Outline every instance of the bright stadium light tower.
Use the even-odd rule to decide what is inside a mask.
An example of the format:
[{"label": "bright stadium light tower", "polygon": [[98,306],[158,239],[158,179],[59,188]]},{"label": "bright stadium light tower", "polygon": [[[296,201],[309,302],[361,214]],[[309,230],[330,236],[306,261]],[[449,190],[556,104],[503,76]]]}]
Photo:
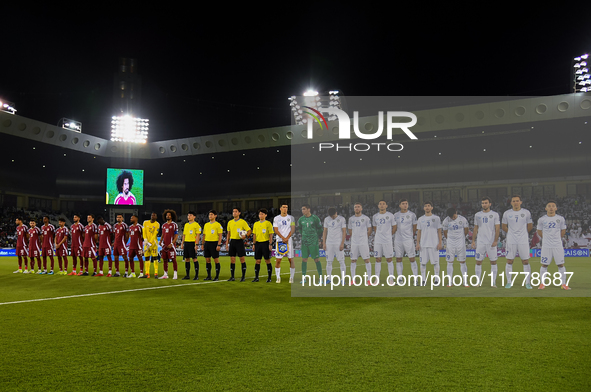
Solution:
[{"label": "bright stadium light tower", "polygon": [[135,118],[128,115],[124,116],[113,116],[112,119],[111,141],[138,143],[147,143],[149,123],[148,119]]},{"label": "bright stadium light tower", "polygon": [[574,58],[573,73],[574,84],[573,88],[575,93],[580,92],[591,92],[591,74],[589,71],[588,61],[589,59],[589,54],[587,53],[580,56]]},{"label": "bright stadium light tower", "polygon": [[[288,98],[294,118],[295,124],[302,125],[307,123],[311,117],[309,115],[310,112],[308,108],[313,108],[317,110],[322,107],[326,107],[342,109],[339,93],[339,91],[335,90],[328,91],[328,98],[326,95],[322,96],[316,91],[312,89],[308,89],[301,97],[292,96]],[[336,116],[331,115],[326,118],[330,121],[337,120]]]}]

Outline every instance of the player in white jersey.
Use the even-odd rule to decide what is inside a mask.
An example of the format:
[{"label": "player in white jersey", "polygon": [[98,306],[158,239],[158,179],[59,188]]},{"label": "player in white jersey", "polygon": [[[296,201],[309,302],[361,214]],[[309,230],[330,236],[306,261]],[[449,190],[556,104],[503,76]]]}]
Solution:
[{"label": "player in white jersey", "polygon": [[[284,255],[287,255],[290,265],[290,278],[289,283],[293,283],[293,279],[295,272],[295,265],[293,260],[294,254],[292,235],[295,233],[295,221],[294,217],[288,214],[288,204],[283,204],[280,208],[281,214],[274,217],[273,226],[276,237],[276,248],[275,252],[276,262],[275,269],[277,278],[276,283],[281,283],[280,275],[281,271],[280,264]],[[283,253],[280,253],[280,248],[285,246],[281,244],[287,244],[287,252]]]},{"label": "player in white jersey", "polygon": [[472,248],[476,250],[475,258],[476,262],[475,271],[480,283],[482,267],[482,262],[487,255],[491,264],[492,280],[490,285],[496,289],[496,279],[498,271],[497,262],[497,247],[500,230],[500,219],[498,213],[491,210],[491,201],[489,197],[483,197],[481,201],[482,211],[476,212],[474,220],[474,228],[472,238]]},{"label": "player in white jersey", "polygon": [[507,233],[506,244],[507,256],[506,272],[507,282],[505,288],[512,288],[512,278],[511,274],[512,270],[513,262],[518,253],[522,261],[524,272],[526,272],[525,285],[527,289],[532,289],[530,283],[531,267],[528,262],[529,258],[529,238],[528,234],[532,230],[533,222],[529,211],[521,208],[522,201],[520,195],[513,195],[511,199],[512,209],[505,211],[502,220],[502,229]]},{"label": "player in white jersey", "polygon": [[379,279],[381,271],[381,261],[382,257],[385,257],[388,264],[388,278],[391,285],[394,275],[394,266],[392,262],[393,256],[393,246],[392,237],[396,231],[396,222],[393,214],[387,211],[387,203],[382,199],[378,204],[379,212],[374,215],[372,219],[373,231],[375,233],[374,240],[375,261],[375,274]]},{"label": "player in white jersey", "polygon": [[351,244],[351,251],[350,255],[351,263],[351,279],[353,280],[356,275],[356,261],[360,256],[364,260],[369,284],[371,276],[371,269],[369,245],[368,239],[372,232],[372,226],[371,219],[362,213],[363,209],[361,203],[355,203],[354,208],[355,215],[349,218],[348,227],[348,232],[350,236]]},{"label": "player in white jersey", "polygon": [[426,201],[424,204],[425,215],[421,216],[417,222],[417,243],[416,248],[420,253],[420,265],[422,281],[422,285],[426,286],[426,267],[429,260],[434,266],[434,273],[438,278],[433,282],[439,285],[439,274],[440,270],[439,261],[439,250],[442,249],[442,242],[441,221],[439,217],[432,214],[433,206],[432,202]]},{"label": "player in white jersey", "polygon": [[327,284],[330,283],[332,268],[332,263],[335,257],[336,257],[340,265],[342,279],[346,273],[346,269],[344,251],[344,244],[346,236],[346,220],[344,217],[338,216],[336,208],[329,208],[328,211],[329,216],[325,218],[324,222],[323,239],[323,248],[326,254],[326,266]]},{"label": "player in white jersey", "polygon": [[456,257],[460,264],[461,272],[465,287],[469,287],[468,282],[466,260],[466,248],[465,239],[469,229],[468,221],[462,216],[458,214],[456,208],[449,208],[446,212],[447,216],[443,222],[442,226],[446,241],[446,249],[447,275],[449,279],[448,287],[451,287],[453,280],[454,261]]},{"label": "player in white jersey", "polygon": [[564,217],[556,214],[557,206],[555,200],[549,200],[546,205],[547,214],[538,220],[537,228],[537,232],[542,240],[541,263],[540,278],[541,282],[538,289],[544,289],[543,279],[548,273],[548,267],[553,258],[561,276],[561,288],[567,290],[571,290],[566,284],[566,270],[564,266],[564,250],[562,240],[566,232],[566,225]]},{"label": "player in white jersey", "polygon": [[413,274],[416,278],[418,275],[418,270],[415,258],[416,253],[414,241],[414,235],[416,234],[417,226],[417,219],[416,214],[408,210],[408,199],[401,199],[399,203],[400,211],[395,213],[394,217],[396,224],[396,231],[394,243],[394,247],[396,259],[396,263],[397,275],[400,277],[403,273],[403,266],[402,262],[405,251],[408,256]]}]

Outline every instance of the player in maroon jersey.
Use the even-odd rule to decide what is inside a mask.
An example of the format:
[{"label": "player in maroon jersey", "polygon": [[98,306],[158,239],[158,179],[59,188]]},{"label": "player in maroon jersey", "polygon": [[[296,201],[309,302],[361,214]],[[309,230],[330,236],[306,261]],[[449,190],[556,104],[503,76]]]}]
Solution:
[{"label": "player in maroon jersey", "polygon": [[105,257],[106,255],[109,263],[109,271],[107,276],[110,277],[112,276],[112,256],[111,237],[112,229],[111,225],[107,222],[105,222],[103,217],[99,216],[97,219],[98,226],[99,240],[99,272],[96,276],[103,276],[104,255]]},{"label": "player in maroon jersey", "polygon": [[17,240],[16,249],[16,253],[18,257],[18,270],[13,273],[23,273],[22,266],[24,259],[24,267],[25,269],[24,273],[28,274],[29,272],[27,266],[28,249],[26,244],[28,239],[27,226],[23,224],[22,218],[18,217],[14,220],[17,226],[16,231]]},{"label": "player in maroon jersey", "polygon": [[60,217],[59,220],[59,227],[56,231],[55,239],[56,249],[56,254],[58,258],[58,263],[60,270],[59,275],[66,275],[68,268],[68,262],[67,258],[68,252],[68,241],[69,231],[65,224],[66,223],[64,218]]},{"label": "player in maroon jersey", "polygon": [[125,272],[124,277],[128,277],[129,260],[128,262],[127,252],[128,250],[126,245],[129,237],[128,229],[128,225],[124,221],[123,214],[118,213],[116,218],[118,222],[113,226],[114,238],[113,248],[113,252],[115,259],[115,266],[117,271],[114,276],[119,277],[120,276],[119,269],[119,256],[122,256],[125,262]]},{"label": "player in maroon jersey", "polygon": [[37,274],[42,274],[41,259],[41,250],[39,238],[41,234],[41,230],[36,226],[36,222],[32,217],[30,220],[30,227],[28,231],[29,243],[29,255],[31,267],[31,271],[35,270],[34,269],[34,258],[37,258],[38,270]]},{"label": "player in maroon jersey", "polygon": [[43,221],[44,225],[41,227],[42,237],[42,247],[43,269],[43,274],[47,274],[47,256],[50,256],[51,268],[49,275],[54,275],[54,256],[53,258],[54,249],[55,227],[49,221],[48,216],[44,216]]},{"label": "player in maroon jersey", "polygon": [[76,214],[73,217],[74,225],[73,223],[70,229],[71,235],[71,253],[73,261],[73,271],[67,275],[77,275],[76,271],[77,263],[77,257],[80,261],[80,272],[78,275],[82,275],[84,268],[84,264],[82,255],[83,249],[84,226],[80,222],[80,215]]},{"label": "player in maroon jersey", "polygon": [[134,257],[137,257],[140,264],[142,263],[143,250],[143,241],[142,226],[138,223],[138,219],[137,215],[132,215],[131,220],[132,225],[129,228],[130,245],[129,246],[129,261],[132,273],[127,278],[136,278],[134,267]]},{"label": "player in maroon jersey", "polygon": [[176,242],[178,238],[178,226],[176,222],[177,216],[176,212],[173,210],[165,210],[163,214],[163,219],[166,223],[162,224],[162,234],[160,242],[161,248],[161,254],[164,264],[164,275],[158,279],[168,279],[168,261],[171,260],[173,264],[174,273],[173,278],[176,281],[177,277]]},{"label": "player in maroon jersey", "polygon": [[93,262],[93,276],[97,276],[97,269],[96,248],[98,237],[98,227],[94,222],[95,216],[91,214],[87,216],[87,221],[88,223],[84,230],[83,254],[85,267],[84,273],[78,275],[89,276],[88,268],[89,270],[89,258],[91,258]]}]

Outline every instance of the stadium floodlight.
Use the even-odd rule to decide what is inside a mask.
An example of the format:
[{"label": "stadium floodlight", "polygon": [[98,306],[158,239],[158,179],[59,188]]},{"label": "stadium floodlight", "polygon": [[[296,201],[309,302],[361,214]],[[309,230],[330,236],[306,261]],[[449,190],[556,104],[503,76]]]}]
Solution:
[{"label": "stadium floodlight", "polygon": [[318,92],[310,89],[303,93],[303,96],[307,97],[318,96]]},{"label": "stadium floodlight", "polygon": [[149,123],[149,119],[145,119],[137,118],[126,115],[127,116],[113,116],[111,123],[111,141],[138,143],[146,143],[148,134]]},{"label": "stadium floodlight", "polygon": [[589,79],[591,75],[587,66],[587,60],[589,55],[588,53],[574,58],[573,68],[573,84],[574,92],[588,92],[590,83],[586,83],[591,79]]},{"label": "stadium floodlight", "polygon": [[57,125],[65,129],[71,130],[76,132],[81,133],[82,126],[81,122],[65,118],[61,118]]},{"label": "stadium floodlight", "polygon": [[[290,106],[295,124],[302,125],[314,120],[309,114],[315,110],[319,110],[323,107],[342,109],[342,106],[338,90],[332,90],[328,91],[328,94],[321,95],[316,91],[310,89],[301,96],[298,97],[294,96],[289,97]],[[333,121],[338,118],[334,115],[327,116],[327,121]]]},{"label": "stadium floodlight", "polygon": [[0,100],[0,111],[3,111],[11,114],[15,114],[16,110],[14,107],[14,103],[9,102],[4,100]]}]

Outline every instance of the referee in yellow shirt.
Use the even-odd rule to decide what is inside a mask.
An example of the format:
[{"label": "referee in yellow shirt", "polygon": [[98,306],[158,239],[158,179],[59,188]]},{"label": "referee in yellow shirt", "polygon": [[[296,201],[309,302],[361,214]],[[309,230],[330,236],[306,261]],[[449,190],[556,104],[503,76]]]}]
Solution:
[{"label": "referee in yellow shirt", "polygon": [[222,237],[223,229],[220,223],[216,221],[217,213],[215,210],[209,210],[209,222],[206,223],[204,227],[204,237],[203,248],[204,256],[206,260],[207,276],[204,280],[212,280],[211,273],[211,259],[213,256],[216,270],[216,277],[212,281],[219,281],[220,266],[219,261],[219,253],[222,243]]},{"label": "referee in yellow shirt", "polygon": [[270,258],[272,247],[271,241],[274,230],[271,222],[266,220],[268,212],[265,208],[259,210],[259,217],[260,221],[256,222],[253,227],[253,240],[256,264],[255,265],[255,278],[252,282],[259,282],[259,276],[261,259],[264,258],[267,265],[268,276],[267,283],[271,283],[272,271],[272,266]]},{"label": "referee in yellow shirt", "polygon": [[240,211],[238,207],[235,207],[232,212],[233,216],[233,220],[229,221],[227,227],[226,249],[228,249],[231,260],[231,278],[227,281],[235,281],[234,274],[235,276],[235,262],[236,254],[240,258],[242,273],[241,283],[245,281],[246,267],[245,259],[246,253],[244,243],[244,239],[248,237],[251,233],[251,229],[244,220],[240,218]]},{"label": "referee in yellow shirt", "polygon": [[157,214],[153,211],[151,214],[151,219],[144,221],[142,230],[144,242],[143,242],[145,250],[144,251],[145,261],[143,271],[142,269],[140,260],[140,274],[139,278],[150,278],[150,260],[154,261],[154,278],[158,279],[158,268],[160,257],[158,250],[158,233],[160,228],[160,224],[157,220]]},{"label": "referee in yellow shirt", "polygon": [[201,232],[201,227],[195,220],[197,214],[193,211],[188,211],[188,222],[184,225],[181,248],[183,248],[183,258],[185,261],[186,276],[182,280],[190,280],[190,260],[193,260],[195,271],[195,276],[193,280],[198,280],[199,268],[199,264],[197,258],[197,251]]}]

